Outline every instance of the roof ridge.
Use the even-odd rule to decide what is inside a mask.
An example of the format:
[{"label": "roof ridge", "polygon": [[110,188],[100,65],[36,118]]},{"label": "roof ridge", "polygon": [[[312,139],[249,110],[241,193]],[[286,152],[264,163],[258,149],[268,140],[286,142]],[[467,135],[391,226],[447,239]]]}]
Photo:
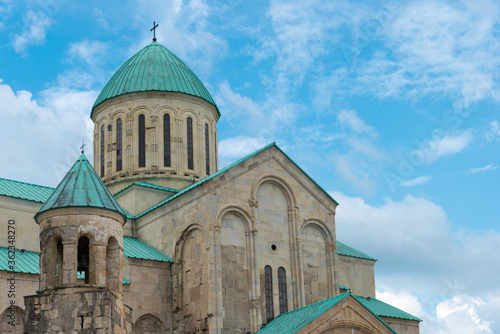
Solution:
[{"label": "roof ridge", "polygon": [[47,186],[40,185],[32,183],[21,181],[11,179],[3,178],[0,177],[0,180],[12,182],[22,184],[38,187],[43,188],[49,189],[53,189],[54,190],[55,188]]},{"label": "roof ridge", "polygon": [[166,199],[137,215],[136,214],[136,219],[150,212],[172,200],[179,197],[185,193],[214,178],[222,174],[236,166],[244,162],[254,156],[260,153],[273,146],[277,146],[275,142],[273,142],[260,149],[242,158],[204,178],[191,185],[184,188],[174,195]]}]

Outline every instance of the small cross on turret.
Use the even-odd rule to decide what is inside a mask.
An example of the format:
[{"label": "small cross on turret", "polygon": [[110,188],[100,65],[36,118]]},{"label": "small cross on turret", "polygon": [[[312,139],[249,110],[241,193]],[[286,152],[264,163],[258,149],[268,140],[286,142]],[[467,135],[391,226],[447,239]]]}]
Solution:
[{"label": "small cross on turret", "polygon": [[82,155],[84,152],[84,148],[86,145],[84,142],[84,140],[82,140],[82,146],[80,147]]},{"label": "small cross on turret", "polygon": [[156,36],[156,29],[158,26],[159,25],[155,23],[155,22],[154,20],[153,26],[154,27],[149,30],[154,32],[154,34],[153,41],[157,41]]}]

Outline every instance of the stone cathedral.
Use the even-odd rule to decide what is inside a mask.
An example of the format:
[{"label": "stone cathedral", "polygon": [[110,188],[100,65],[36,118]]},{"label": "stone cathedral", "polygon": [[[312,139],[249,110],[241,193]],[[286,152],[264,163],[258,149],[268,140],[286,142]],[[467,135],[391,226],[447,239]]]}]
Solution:
[{"label": "stone cathedral", "polygon": [[[83,153],[55,189],[8,179],[0,179],[0,283],[0,333],[148,333],[350,333],[419,333],[420,319],[377,299],[375,295],[374,258],[337,240],[335,215],[338,203],[274,142],[219,170],[217,122],[222,114],[207,89],[187,65],[159,43],[154,40],[121,66],[102,90],[89,113],[94,124],[93,167]],[[14,287],[14,296],[3,293]],[[15,226],[15,239],[9,227]]]}]

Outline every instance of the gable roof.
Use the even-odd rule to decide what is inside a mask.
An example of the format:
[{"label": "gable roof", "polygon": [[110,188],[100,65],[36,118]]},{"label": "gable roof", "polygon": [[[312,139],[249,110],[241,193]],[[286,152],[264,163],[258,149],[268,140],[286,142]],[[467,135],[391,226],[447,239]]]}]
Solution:
[{"label": "gable roof", "polygon": [[35,221],[38,223],[37,219],[40,214],[47,211],[60,208],[77,207],[88,207],[104,209],[118,213],[124,218],[124,223],[128,219],[125,213],[115,200],[101,180],[83,153],[82,153],[75,163],[68,172],[44,204],[35,215]]},{"label": "gable roof", "polygon": [[54,190],[54,188],[23,182],[0,178],[0,195],[32,201],[37,202],[44,203],[50,196]]},{"label": "gable roof", "polygon": [[216,172],[179,191],[179,192],[139,214],[134,218],[139,218],[171,201],[196,188],[200,186],[204,183],[209,181],[219,176],[232,169],[269,148],[274,147],[279,151],[299,169],[302,173],[328,196],[332,201],[338,205],[339,203],[327,192],[317,183],[285,153],[279,148],[275,142],[273,142],[252,153],[223,168]]},{"label": "gable roof", "polygon": [[377,299],[368,297],[367,298],[360,296],[352,296],[364,306],[372,311],[379,316],[384,317],[390,317],[410,320],[421,321],[422,320],[408,313]]},{"label": "gable roof", "polygon": [[[350,296],[354,297],[349,290],[348,292],[308,305],[304,307],[287,312],[278,316],[257,333],[262,334],[292,334],[297,332],[337,304]],[[371,313],[389,329],[394,333],[397,334],[393,329],[382,320],[379,316],[363,304],[361,305]],[[355,300],[359,302],[356,298]]]},{"label": "gable roof", "polygon": [[378,261],[377,259],[366,254],[337,240],[337,254],[340,255],[358,258],[364,259],[372,261]]},{"label": "gable roof", "polygon": [[171,258],[149,245],[142,241],[138,239],[131,237],[124,236],[123,238],[124,256],[128,258],[133,258],[151,260],[161,262],[174,262]]},{"label": "gable roof", "polygon": [[177,193],[180,191],[179,190],[161,186],[146,182],[141,181],[139,182],[135,182],[122,189],[114,194],[113,193],[113,197],[115,197],[130,188],[134,186],[138,186],[141,187],[155,189],[173,193]]}]

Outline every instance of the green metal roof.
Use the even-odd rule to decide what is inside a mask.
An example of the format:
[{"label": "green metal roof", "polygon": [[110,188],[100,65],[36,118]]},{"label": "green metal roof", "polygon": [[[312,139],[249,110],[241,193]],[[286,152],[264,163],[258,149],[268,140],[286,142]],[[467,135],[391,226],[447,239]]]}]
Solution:
[{"label": "green metal roof", "polygon": [[343,285],[339,284],[339,288],[342,289],[346,290],[350,290],[351,289]]},{"label": "green metal roof", "polygon": [[135,182],[129,185],[123,189],[119,191],[112,195],[115,197],[119,194],[132,187],[133,186],[138,186],[142,187],[155,189],[165,191],[174,193],[178,193],[180,191],[179,190],[166,187],[159,186],[151,183],[140,181],[142,182]]},{"label": "green metal roof", "polygon": [[34,217],[38,224],[37,217],[42,213],[54,209],[72,207],[89,207],[105,209],[118,213],[124,218],[125,223],[127,218],[125,213],[118,204],[110,193],[86,158],[82,153],[80,156],[49,198],[39,210]]},{"label": "green metal roof", "polygon": [[174,195],[157,204],[141,213],[135,216],[135,218],[139,218],[173,200],[179,197],[193,189],[199,187],[204,183],[209,181],[221,175],[244,162],[249,159],[266,150],[274,146],[283,154],[301,171],[317,186],[334,202],[337,204],[339,203],[332,197],[322,188],[304,171],[285,153],[279,148],[275,142],[273,142],[260,149],[233,163],[208,176],[193,184],[181,190]]},{"label": "green metal roof", "polygon": [[9,256],[9,249],[6,247],[0,247],[0,270],[15,272],[33,274],[39,274],[39,253],[37,252],[26,251],[22,252],[16,249],[15,252],[15,264],[12,268],[7,261],[10,261]]},{"label": "green metal roof", "polygon": [[[269,323],[261,330],[256,333],[263,334],[292,334],[297,332],[337,304],[350,296],[355,297],[349,292],[344,293],[304,307],[281,314]],[[379,316],[366,306],[361,304],[371,313],[389,329],[394,333],[397,334],[393,329],[382,320]]]},{"label": "green metal roof", "polygon": [[37,185],[23,182],[0,178],[0,195],[16,198],[32,201],[43,203],[47,200],[54,190],[54,188]]},{"label": "green metal roof", "polygon": [[383,317],[389,317],[405,319],[418,321],[422,321],[422,320],[412,315],[397,308],[377,299],[368,297],[368,298],[363,297],[359,296],[352,296],[357,300],[364,306],[368,309],[372,310],[376,315]]},{"label": "green metal roof", "polygon": [[162,262],[174,262],[171,258],[162,253],[151,246],[140,240],[132,237],[123,236],[124,252],[124,256],[130,258],[134,258],[150,260]]},{"label": "green metal roof", "polygon": [[337,254],[347,256],[364,259],[374,261],[378,261],[377,259],[370,256],[362,252],[343,243],[339,241],[337,241]]},{"label": "green metal roof", "polygon": [[212,97],[206,88],[199,79],[184,62],[160,44],[154,41],[125,62],[112,77],[103,89],[92,107],[91,119],[95,108],[98,105],[111,98],[129,93],[151,91],[178,92],[202,98],[203,99],[214,106],[220,117],[220,113]]}]

